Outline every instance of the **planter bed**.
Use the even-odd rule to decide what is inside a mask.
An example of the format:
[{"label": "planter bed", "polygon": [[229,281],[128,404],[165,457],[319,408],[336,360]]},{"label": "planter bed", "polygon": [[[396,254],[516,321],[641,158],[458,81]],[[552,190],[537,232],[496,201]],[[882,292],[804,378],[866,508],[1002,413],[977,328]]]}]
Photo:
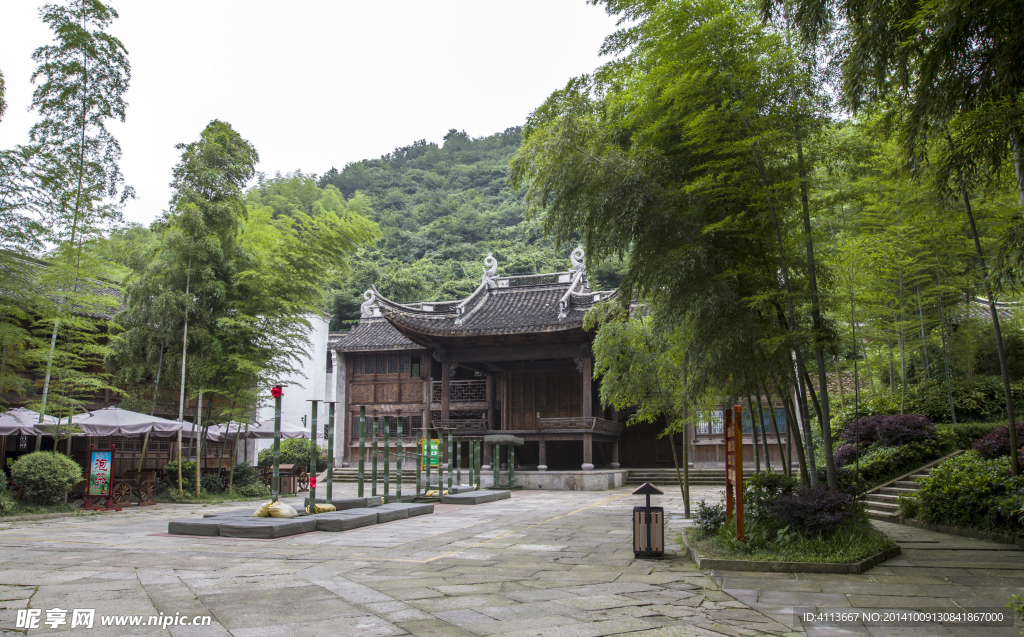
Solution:
[{"label": "planter bed", "polygon": [[864,573],[876,565],[901,554],[899,546],[886,549],[853,563],[801,562],[784,562],[701,557],[691,544],[684,531],[681,535],[688,554],[700,569],[715,570],[792,573],[857,574]]}]

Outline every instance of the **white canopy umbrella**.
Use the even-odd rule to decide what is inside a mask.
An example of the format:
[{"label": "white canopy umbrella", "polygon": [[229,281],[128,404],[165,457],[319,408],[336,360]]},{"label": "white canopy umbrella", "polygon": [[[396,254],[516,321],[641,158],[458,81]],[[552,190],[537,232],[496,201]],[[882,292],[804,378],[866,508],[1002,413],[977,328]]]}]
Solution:
[{"label": "white canopy umbrella", "polygon": [[[248,431],[241,431],[247,425],[233,421],[210,426],[208,437],[211,440],[220,442],[226,439],[274,439],[274,422],[255,420],[249,426]],[[280,439],[288,439],[309,438],[309,432],[300,429],[292,424],[281,422]]]},{"label": "white canopy umbrella", "polygon": [[114,407],[108,407],[96,410],[78,418],[76,424],[81,428],[83,435],[96,436],[131,435],[139,435],[149,432],[155,435],[172,435],[181,430],[184,435],[188,435],[194,424],[187,422],[180,422],[150,415]]},{"label": "white canopy umbrella", "polygon": [[[26,435],[37,435],[45,432],[41,429],[37,427],[39,420],[39,413],[34,411],[23,408],[14,408],[3,414],[0,414],[0,435],[9,435],[19,433]],[[55,425],[58,421],[49,415],[44,418],[44,426],[49,425]]]}]

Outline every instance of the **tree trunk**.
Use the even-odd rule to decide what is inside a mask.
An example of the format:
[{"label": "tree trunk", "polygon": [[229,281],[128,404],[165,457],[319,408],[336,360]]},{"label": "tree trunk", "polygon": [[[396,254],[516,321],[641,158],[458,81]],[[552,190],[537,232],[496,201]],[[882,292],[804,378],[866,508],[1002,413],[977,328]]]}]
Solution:
[{"label": "tree trunk", "polygon": [[47,404],[53,359],[55,351],[55,346],[59,324],[59,319],[55,319],[53,331],[51,336],[50,349],[47,359],[47,363],[41,399],[41,406],[38,423],[42,424],[45,416]]},{"label": "tree trunk", "polygon": [[981,269],[996,339],[996,343],[1005,395],[1011,452],[1011,471],[1014,476],[1020,475],[1019,466],[1019,455],[1013,399],[997,307],[994,297],[968,193],[964,190],[963,198]]},{"label": "tree trunk", "polygon": [[783,466],[783,472],[787,477],[792,475],[791,459],[790,454],[785,453],[785,448],[782,443],[779,429],[773,405],[772,404],[771,397],[766,388],[761,385],[754,389],[757,393],[759,410],[762,393],[762,389],[764,397],[767,402],[767,406],[769,417],[776,440],[778,449]]},{"label": "tree trunk", "polygon": [[[761,473],[761,464],[759,444],[758,430],[754,420],[754,414],[752,401],[748,392],[747,399],[747,408],[750,418],[752,434],[752,438],[755,466],[755,473]],[[741,424],[741,431],[742,429],[742,422]]]},{"label": "tree trunk", "polygon": [[[956,425],[956,419],[955,408],[951,388],[951,377],[950,373],[947,343],[946,321],[942,303],[942,298],[943,294],[940,287],[938,297],[938,307],[940,316],[944,370],[947,392],[947,396],[949,404],[952,423]],[[941,285],[938,269],[936,272],[936,279],[937,285]]]},{"label": "tree trunk", "polygon": [[796,411],[797,407],[793,404],[792,399],[787,397],[788,390],[781,386],[777,389],[780,393],[780,398],[787,415],[787,434],[792,436],[798,459],[798,466],[802,485],[811,487],[810,474],[804,448],[800,433],[800,422],[796,415]]},{"label": "tree trunk", "polygon": [[807,473],[809,480],[809,486],[815,487],[818,483],[816,461],[807,404],[806,391],[802,375],[797,375],[794,369],[790,371],[793,376],[792,388],[798,389],[799,393],[795,400],[794,409],[800,410],[797,427],[803,429],[803,440],[805,460],[807,467]]},{"label": "tree trunk", "polygon": [[921,354],[923,370],[923,377],[924,381],[929,381],[929,362],[927,348],[926,334],[923,315],[923,311],[921,297],[920,286],[916,284],[915,289],[917,299],[919,319],[919,328],[921,343]]},{"label": "tree trunk", "polygon": [[[202,448],[203,438],[199,438],[196,449],[197,453],[195,468],[195,496],[199,500],[201,492],[201,480],[200,455]],[[196,414],[196,434],[202,436],[202,421],[203,387],[199,390]]]},{"label": "tree trunk", "polygon": [[[678,482],[684,502],[684,517],[689,518],[689,509],[687,488],[680,471],[678,456],[674,443],[674,438],[673,434],[669,433],[668,436],[669,445],[671,449]],[[685,444],[685,432],[683,436]]]}]

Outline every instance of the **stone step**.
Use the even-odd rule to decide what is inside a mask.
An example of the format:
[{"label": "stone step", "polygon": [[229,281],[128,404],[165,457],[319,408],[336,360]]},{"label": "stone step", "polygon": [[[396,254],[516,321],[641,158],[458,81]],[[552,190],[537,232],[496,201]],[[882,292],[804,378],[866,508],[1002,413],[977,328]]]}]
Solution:
[{"label": "stone step", "polygon": [[917,488],[895,487],[886,487],[881,489],[881,494],[886,495],[892,495],[896,496],[913,494],[917,492]]},{"label": "stone step", "polygon": [[898,514],[885,511],[870,509],[866,509],[866,513],[869,518],[884,521],[891,521],[898,518]]},{"label": "stone step", "polygon": [[915,481],[909,480],[902,480],[894,483],[894,487],[911,489],[916,491],[920,484]]}]

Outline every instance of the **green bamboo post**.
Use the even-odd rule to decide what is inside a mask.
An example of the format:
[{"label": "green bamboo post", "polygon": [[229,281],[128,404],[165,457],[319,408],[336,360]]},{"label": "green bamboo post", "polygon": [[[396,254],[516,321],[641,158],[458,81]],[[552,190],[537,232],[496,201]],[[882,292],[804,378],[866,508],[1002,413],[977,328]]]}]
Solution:
[{"label": "green bamboo post", "polygon": [[365,456],[365,407],[360,407],[359,426],[359,449],[358,472],[358,480],[357,497],[364,497]]},{"label": "green bamboo post", "polygon": [[371,419],[372,426],[371,457],[371,496],[377,496],[378,459],[378,433],[379,419],[375,417]]},{"label": "green bamboo post", "polygon": [[452,430],[450,428],[447,433],[447,443],[448,473],[448,489],[450,494],[453,484],[453,477],[454,473],[453,462],[454,461],[453,452],[454,451]]},{"label": "green bamboo post", "polygon": [[384,417],[383,432],[384,441],[383,439],[384,455],[383,459],[384,467],[384,502],[388,504],[390,495],[390,426],[389,417]]},{"label": "green bamboo post", "polygon": [[421,496],[423,463],[425,456],[424,444],[425,428],[421,432],[419,447],[420,453],[416,459],[416,498],[420,498]]},{"label": "green bamboo post", "polygon": [[325,502],[329,504],[333,502],[332,495],[334,460],[334,437],[335,403],[331,402],[329,405],[329,420],[327,428],[324,432],[328,442],[328,468],[326,486]]},{"label": "green bamboo post", "polygon": [[281,429],[280,425],[281,417],[281,399],[282,393],[280,387],[276,387],[275,398],[274,432],[273,451],[272,503],[278,502],[280,491],[280,470],[279,466]]},{"label": "green bamboo post", "polygon": [[492,447],[493,483],[493,488],[498,488],[500,484],[500,465],[501,445],[493,442]]},{"label": "green bamboo post", "polygon": [[456,477],[455,484],[461,486],[461,439],[457,439],[455,442],[455,451],[456,473]]},{"label": "green bamboo post", "polygon": [[514,444],[510,444],[508,447],[508,485],[510,488],[514,486],[515,474],[515,466],[514,468],[515,459]]},{"label": "green bamboo post", "polygon": [[482,438],[476,442],[476,481],[475,486],[476,490],[479,490],[481,486],[482,458],[483,442]]},{"label": "green bamboo post", "polygon": [[317,421],[318,401],[312,399],[311,416],[310,455],[309,462],[309,477],[308,512],[312,514],[316,513],[315,501],[316,499],[316,485],[318,446],[318,425]]},{"label": "green bamboo post", "polygon": [[396,497],[398,502],[402,502],[402,463],[404,451],[403,444],[403,432],[402,417],[398,415],[397,422],[397,443],[396,466]]},{"label": "green bamboo post", "polygon": [[475,442],[472,438],[467,441],[468,469],[468,483],[471,488],[474,483],[475,459]]},{"label": "green bamboo post", "polygon": [[425,461],[426,483],[424,490],[424,496],[430,490],[431,468],[431,435],[428,430],[424,430],[423,445],[423,457]]}]

